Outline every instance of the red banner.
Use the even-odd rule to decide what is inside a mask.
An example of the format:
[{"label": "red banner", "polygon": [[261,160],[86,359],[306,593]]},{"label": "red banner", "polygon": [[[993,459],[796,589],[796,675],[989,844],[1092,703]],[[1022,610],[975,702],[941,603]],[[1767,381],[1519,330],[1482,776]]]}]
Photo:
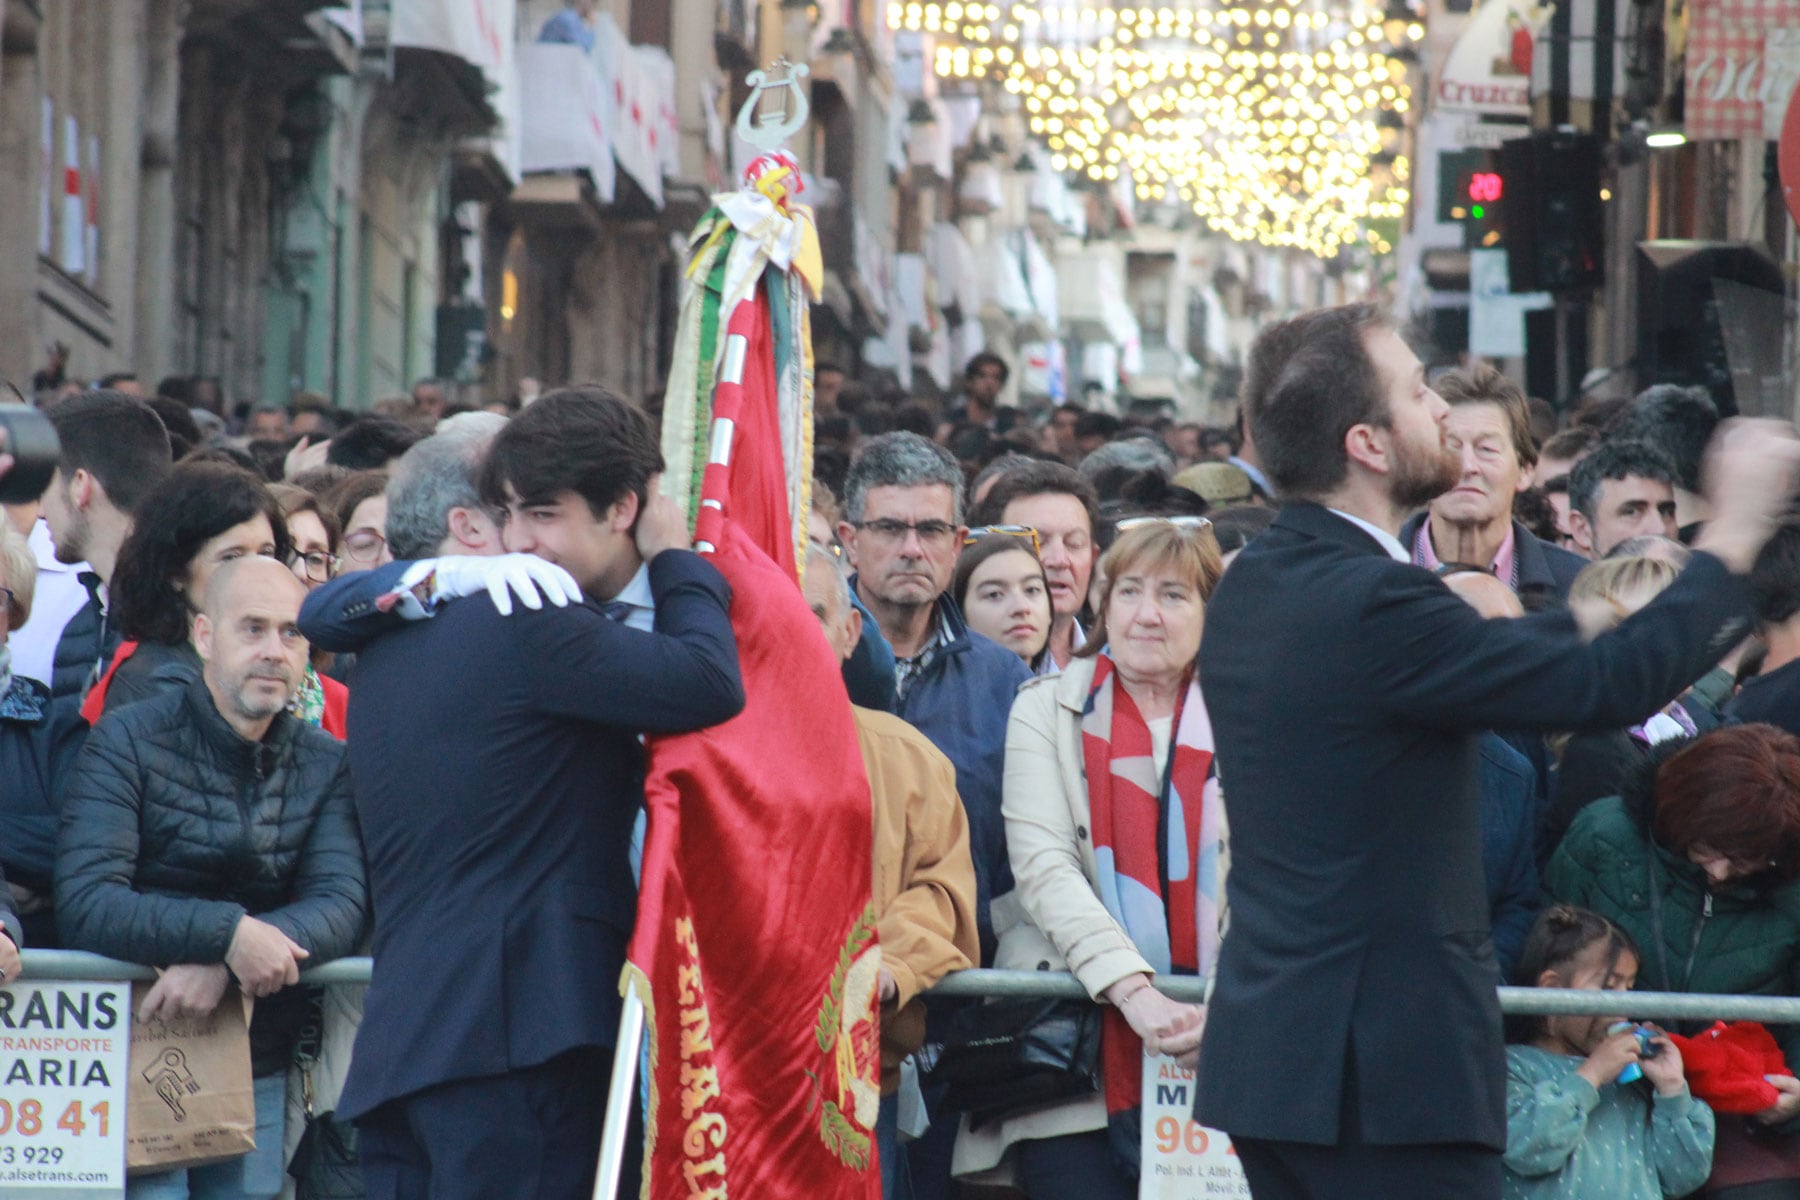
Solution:
[{"label": "red banner", "polygon": [[706,481],[702,545],[733,588],[732,617],[746,696],[745,710],[726,724],[698,733],[649,739],[648,823],[639,911],[625,982],[645,997],[650,1080],[643,1195],[649,1199],[874,1200],[880,1192],[874,1137],[879,1098],[876,917],[871,900],[872,829],[869,786],[840,669],[790,568],[783,570],[745,531],[756,530],[780,553],[791,526],[780,487],[782,457],[766,319],[754,321],[747,303],[730,323],[749,368],[728,373],[715,395],[715,427],[730,447],[723,455],[717,437]]}]

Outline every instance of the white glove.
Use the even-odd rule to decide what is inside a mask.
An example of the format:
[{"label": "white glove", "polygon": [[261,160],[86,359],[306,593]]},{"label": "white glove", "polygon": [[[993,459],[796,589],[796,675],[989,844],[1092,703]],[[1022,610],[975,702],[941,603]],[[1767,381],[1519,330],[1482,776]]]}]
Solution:
[{"label": "white glove", "polygon": [[446,599],[473,595],[485,590],[502,616],[512,615],[514,594],[527,609],[542,609],[544,598],[559,608],[582,600],[579,585],[564,568],[531,554],[510,553],[497,556],[454,556],[439,558],[432,563],[432,606]]}]

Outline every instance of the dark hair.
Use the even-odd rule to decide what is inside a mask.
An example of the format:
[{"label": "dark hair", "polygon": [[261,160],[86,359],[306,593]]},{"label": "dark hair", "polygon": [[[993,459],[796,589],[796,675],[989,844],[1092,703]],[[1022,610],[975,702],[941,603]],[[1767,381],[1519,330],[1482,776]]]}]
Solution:
[{"label": "dark hair", "polygon": [[245,450],[256,463],[258,472],[267,482],[279,482],[284,476],[286,456],[296,439],[256,439],[248,443]]},{"label": "dark hair", "polygon": [[[1568,904],[1554,904],[1542,910],[1526,935],[1511,979],[1516,986],[1535,987],[1544,971],[1563,972],[1596,945],[1603,945],[1607,976],[1611,976],[1624,953],[1642,959],[1632,938],[1616,923],[1593,911]],[[1543,1033],[1543,1016],[1531,1014],[1510,1014],[1504,1018],[1506,1041],[1516,1043],[1527,1042]]]},{"label": "dark hair", "polygon": [[206,464],[228,466],[262,477],[262,469],[257,460],[244,449],[228,443],[219,442],[199,445],[181,460],[182,464]]},{"label": "dark hair", "polygon": [[128,382],[137,382],[137,377],[133,371],[126,370],[113,372],[104,375],[97,380],[95,384],[96,389],[103,390],[111,390],[116,389],[118,384]]},{"label": "dark hair", "polygon": [[1079,440],[1094,437],[1110,440],[1118,435],[1123,427],[1123,422],[1117,417],[1104,412],[1094,411],[1082,411],[1076,420],[1072,434]]},{"label": "dark hair", "polygon": [[1705,388],[1658,384],[1645,389],[1622,412],[1609,430],[1609,436],[1640,439],[1661,449],[1674,465],[1678,484],[1689,492],[1699,491],[1701,467],[1706,449],[1720,420],[1718,409]]},{"label": "dark hair", "polygon": [[385,468],[391,460],[400,456],[423,436],[418,430],[394,418],[378,415],[366,415],[357,419],[331,438],[326,455],[327,463],[357,470]]},{"label": "dark hair", "polygon": [[332,513],[342,533],[347,533],[351,526],[351,519],[358,507],[368,499],[385,494],[388,478],[387,472],[379,470],[357,471],[343,479],[321,498],[327,510]]},{"label": "dark hair", "polygon": [[169,438],[172,459],[178,461],[185,457],[203,440],[203,436],[188,406],[180,401],[159,395],[146,398],[144,402],[154,411],[162,422]]},{"label": "dark hair", "polygon": [[1749,577],[1749,583],[1755,616],[1759,629],[1781,624],[1800,611],[1800,520],[1790,519],[1777,528],[1758,553]]},{"label": "dark hair", "polygon": [[1091,536],[1097,534],[1100,523],[1099,498],[1094,485],[1078,471],[1060,462],[1029,460],[1006,469],[986,497],[976,508],[970,519],[977,524],[992,524],[1003,522],[1005,509],[1014,500],[1045,494],[1066,494],[1080,501],[1088,515]]},{"label": "dark hair", "polygon": [[1695,847],[1705,847],[1732,860],[1759,863],[1758,882],[1772,888],[1800,877],[1800,738],[1764,723],[1726,726],[1702,735],[1663,760],[1655,773],[1653,831],[1658,842],[1679,857]]},{"label": "dark hair", "polygon": [[123,544],[111,583],[111,597],[125,638],[174,646],[187,640],[190,614],[201,598],[187,598],[180,586],[193,560],[206,542],[261,514],[269,521],[277,560],[286,563],[292,548],[282,510],[261,479],[234,466],[187,462],[174,467],[165,479],[146,497],[132,531]]},{"label": "dark hair", "polygon": [[1483,364],[1468,370],[1451,370],[1438,377],[1433,389],[1452,407],[1474,404],[1488,404],[1500,409],[1518,462],[1524,468],[1534,464],[1538,457],[1528,401],[1518,385],[1494,367]]},{"label": "dark hair", "polygon": [[1676,478],[1675,466],[1664,452],[1654,445],[1640,439],[1622,439],[1607,437],[1577,462],[1570,472],[1569,491],[1571,509],[1580,512],[1592,523],[1597,516],[1603,483],[1637,477],[1673,485]]},{"label": "dark hair", "polygon": [[1576,426],[1558,433],[1544,442],[1539,451],[1539,458],[1564,459],[1577,459],[1591,448],[1599,438],[1594,429],[1586,426]]},{"label": "dark hair", "polygon": [[893,412],[891,426],[893,432],[910,432],[926,438],[933,438],[936,432],[937,420],[931,407],[920,401],[915,400],[905,403]]},{"label": "dark hair", "polygon": [[1264,506],[1240,505],[1214,511],[1208,515],[1213,524],[1213,531],[1223,553],[1240,550],[1272,524],[1278,511]]},{"label": "dark hair", "polygon": [[158,396],[174,400],[187,406],[192,396],[191,376],[166,376],[157,383],[155,391]]},{"label": "dark hair", "polygon": [[[1046,605],[1049,604],[1049,586],[1046,574],[1030,539],[1003,533],[994,533],[980,537],[963,549],[959,556],[952,575],[949,591],[958,609],[966,611],[966,596],[973,574],[982,563],[995,556],[1011,551],[1022,551],[1036,563],[1045,589]],[[1048,650],[1048,638],[1045,645],[1032,659],[1030,665],[1035,670]]]},{"label": "dark hair", "polygon": [[170,437],[155,411],[140,398],[113,391],[93,391],[74,395],[45,410],[60,440],[59,468],[65,485],[77,470],[85,470],[99,482],[111,503],[122,512],[134,514],[143,500],[172,467]]},{"label": "dark hair", "polygon": [[286,482],[303,489],[322,499],[354,473],[347,468],[325,464],[301,471]]},{"label": "dark hair", "polygon": [[1555,513],[1548,500],[1546,491],[1538,486],[1516,492],[1513,503],[1513,518],[1523,525],[1537,539],[1555,544],[1559,535],[1555,525]]},{"label": "dark hair", "polygon": [[480,488],[484,501],[497,509],[506,507],[508,488],[523,503],[546,503],[565,491],[579,493],[597,519],[628,494],[636,494],[641,507],[646,502],[649,480],[665,468],[656,434],[644,414],[611,392],[591,385],[552,390],[511,419],[495,438],[481,474]]},{"label": "dark hair", "polygon": [[1002,386],[1010,379],[1010,367],[1002,357],[993,352],[984,350],[971,357],[965,366],[963,374],[965,379],[973,378],[978,369],[989,366],[999,367]]},{"label": "dark hair", "polygon": [[1240,396],[1262,467],[1276,492],[1284,497],[1317,499],[1341,484],[1349,472],[1345,438],[1350,429],[1361,424],[1385,427],[1390,419],[1381,381],[1364,342],[1368,333],[1392,327],[1373,304],[1361,303],[1311,310],[1262,331],[1250,349]]}]

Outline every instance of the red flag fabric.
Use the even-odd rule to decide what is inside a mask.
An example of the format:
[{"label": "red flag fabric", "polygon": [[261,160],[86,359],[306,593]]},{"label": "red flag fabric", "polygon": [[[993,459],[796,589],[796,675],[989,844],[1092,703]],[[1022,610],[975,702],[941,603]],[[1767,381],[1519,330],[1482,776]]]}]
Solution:
[{"label": "red flag fabric", "polygon": [[[784,494],[772,370],[754,369],[772,358],[766,345],[750,350],[742,391],[720,383],[714,417],[731,421],[729,472],[708,468],[700,539],[733,589],[732,615],[746,697],[744,712],[720,726],[694,734],[650,738],[646,804],[648,821],[638,919],[624,981],[645,999],[650,1064],[643,1195],[651,1200],[733,1197],[869,1200],[881,1194],[873,1133],[879,1104],[876,916],[871,901],[871,796],[840,671],[793,573],[757,545],[751,530],[771,539],[777,553],[791,535]],[[747,302],[732,319],[733,333],[752,327]]]}]

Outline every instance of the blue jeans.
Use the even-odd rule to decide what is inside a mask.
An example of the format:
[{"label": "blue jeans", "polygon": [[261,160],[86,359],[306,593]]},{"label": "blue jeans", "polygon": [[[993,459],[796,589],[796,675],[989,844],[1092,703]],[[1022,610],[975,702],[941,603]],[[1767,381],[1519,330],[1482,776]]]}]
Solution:
[{"label": "blue jeans", "polygon": [[126,1200],[262,1200],[280,1195],[285,1181],[284,1137],[286,1112],[286,1073],[254,1079],[253,1083],[256,1120],[255,1149],[241,1156],[208,1165],[129,1177],[126,1190]]},{"label": "blue jeans", "polygon": [[881,1098],[875,1132],[882,1186],[882,1200],[914,1200],[906,1156],[899,1143],[897,1124],[897,1100],[895,1096],[886,1096]]}]

